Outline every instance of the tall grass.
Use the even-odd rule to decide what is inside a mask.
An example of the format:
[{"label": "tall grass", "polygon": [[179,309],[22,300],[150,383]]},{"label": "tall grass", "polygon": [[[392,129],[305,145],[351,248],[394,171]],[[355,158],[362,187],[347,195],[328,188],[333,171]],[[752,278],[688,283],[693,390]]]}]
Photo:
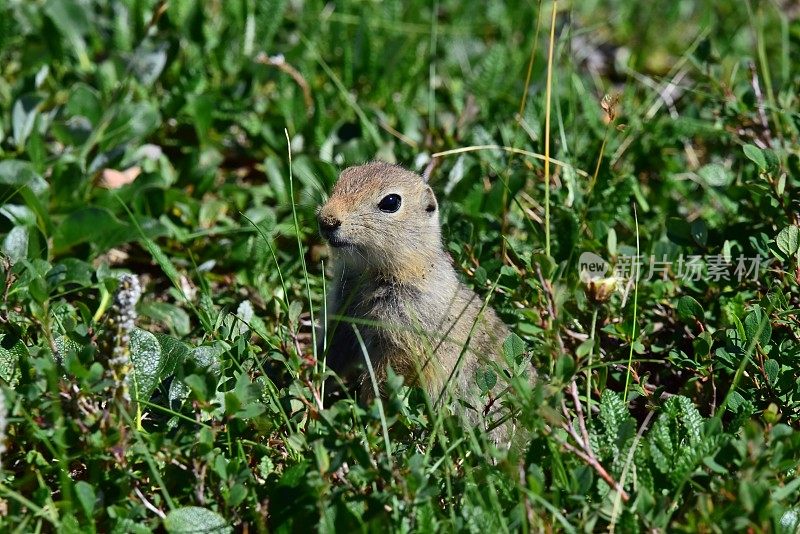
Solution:
[{"label": "tall grass", "polygon": [[547,66],[547,73],[545,103],[545,145],[544,149],[545,165],[545,197],[544,201],[545,211],[545,255],[551,256],[550,204],[550,125],[553,76],[553,56],[555,45],[555,33],[557,9],[558,4],[557,0],[553,0],[549,39]]}]

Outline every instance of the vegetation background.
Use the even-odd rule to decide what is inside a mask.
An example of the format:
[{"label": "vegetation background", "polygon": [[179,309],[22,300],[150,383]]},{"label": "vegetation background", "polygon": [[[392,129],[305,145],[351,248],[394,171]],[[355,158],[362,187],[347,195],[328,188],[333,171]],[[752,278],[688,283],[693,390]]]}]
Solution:
[{"label": "vegetation background", "polygon": [[[5,531],[191,532],[337,530],[797,532],[800,527],[800,300],[798,296],[800,13],[796,2],[779,0],[638,2],[631,0],[464,2],[444,0],[322,2],[317,0],[156,1],[152,0],[0,0],[0,295],[0,430],[5,442],[0,471],[0,524]],[[311,342],[311,323],[323,319],[325,250],[318,236],[313,214],[342,167],[377,158],[428,171],[441,202],[446,245],[462,277],[493,305],[516,333],[502,346],[510,374],[539,369],[539,385],[505,391],[507,376],[488,369],[476,377],[488,400],[514,416],[525,439],[509,451],[496,450],[479,429],[462,428],[445,410],[432,414],[415,392],[396,382],[382,411],[345,401],[323,407],[318,398],[323,369]],[[588,250],[617,265],[633,254],[679,261],[694,255],[731,266],[690,280],[675,268],[651,280],[581,281],[578,260]],[[738,257],[762,258],[756,272],[734,277]]]}]

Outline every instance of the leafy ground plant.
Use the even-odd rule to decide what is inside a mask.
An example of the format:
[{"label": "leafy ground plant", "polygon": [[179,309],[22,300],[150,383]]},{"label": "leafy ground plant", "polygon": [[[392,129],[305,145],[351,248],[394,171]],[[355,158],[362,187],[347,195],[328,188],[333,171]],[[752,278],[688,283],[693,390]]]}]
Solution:
[{"label": "leafy ground plant", "polygon": [[[634,2],[326,2],[308,1],[0,0],[0,523],[3,531],[127,532],[338,531],[741,531],[794,533],[800,528],[800,218],[799,87],[800,13],[792,2]],[[441,202],[445,245],[460,273],[514,331],[501,348],[508,369],[482,369],[475,377],[488,406],[515,420],[518,439],[508,450],[493,446],[484,429],[466,427],[450,409],[432,410],[419,391],[390,374],[383,403],[324,402],[325,369],[312,326],[324,320],[326,254],[313,214],[343,167],[373,159],[392,161],[428,174]]]}]

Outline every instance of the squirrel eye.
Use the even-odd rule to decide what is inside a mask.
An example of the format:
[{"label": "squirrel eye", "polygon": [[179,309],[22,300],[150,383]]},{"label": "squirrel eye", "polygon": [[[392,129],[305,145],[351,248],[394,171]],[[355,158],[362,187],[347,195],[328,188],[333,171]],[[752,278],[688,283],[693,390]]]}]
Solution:
[{"label": "squirrel eye", "polygon": [[392,213],[397,212],[400,207],[401,203],[401,197],[396,194],[391,194],[386,196],[379,202],[378,207],[382,212],[388,213]]}]

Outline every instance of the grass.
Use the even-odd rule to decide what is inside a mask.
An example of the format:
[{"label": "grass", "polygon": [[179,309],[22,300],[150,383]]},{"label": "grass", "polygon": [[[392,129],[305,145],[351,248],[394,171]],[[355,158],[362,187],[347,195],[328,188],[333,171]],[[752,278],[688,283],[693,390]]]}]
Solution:
[{"label": "grass", "polygon": [[551,256],[551,234],[550,201],[551,180],[550,171],[550,145],[552,85],[553,67],[553,50],[555,46],[555,32],[557,9],[557,0],[553,0],[550,30],[550,34],[548,51],[546,85],[545,108],[545,165],[544,169],[545,183],[545,194],[544,201],[545,217],[544,221],[545,237],[545,255]]},{"label": "grass", "polygon": [[[798,48],[800,21],[790,6],[750,1],[746,9],[710,0],[648,4],[627,0],[573,3],[512,0],[504,3],[319,1],[159,2],[155,0],[6,0],[0,2],[0,373],[6,451],[0,452],[0,524],[4,531],[170,532],[289,531],[711,531],[796,532],[800,523],[800,319],[800,257]],[[504,366],[481,368],[473,379],[484,392],[481,407],[438,406],[390,373],[378,401],[364,406],[349,398],[324,405],[327,349],[311,326],[327,318],[326,249],[316,230],[315,211],[343,167],[374,159],[389,159],[428,176],[441,205],[444,245],[459,275],[515,332],[497,349]],[[484,409],[494,424],[512,420],[517,435],[509,450],[495,448],[484,428],[464,424],[459,413]],[[136,274],[145,291],[133,309],[117,285],[122,272]],[[579,262],[590,251],[608,264],[603,279],[588,282]],[[633,256],[645,259],[640,280],[612,276]],[[127,381],[114,378],[111,351],[128,355],[132,369]],[[669,261],[670,269],[651,277],[649,259]],[[737,276],[740,258],[756,258],[755,270]],[[692,258],[700,258],[703,270],[697,278],[687,274]]]},{"label": "grass", "polygon": [[[630,341],[630,345],[627,368],[625,378],[625,386],[623,394],[623,401],[626,402],[630,389],[630,385],[634,348],[634,342],[637,333],[638,301],[638,295],[639,287],[638,282],[640,266],[636,263],[633,269],[635,273],[633,281],[634,295],[632,305],[632,315]],[[635,203],[633,207],[636,232],[636,258],[640,258],[641,254],[639,236],[638,218]]]}]

